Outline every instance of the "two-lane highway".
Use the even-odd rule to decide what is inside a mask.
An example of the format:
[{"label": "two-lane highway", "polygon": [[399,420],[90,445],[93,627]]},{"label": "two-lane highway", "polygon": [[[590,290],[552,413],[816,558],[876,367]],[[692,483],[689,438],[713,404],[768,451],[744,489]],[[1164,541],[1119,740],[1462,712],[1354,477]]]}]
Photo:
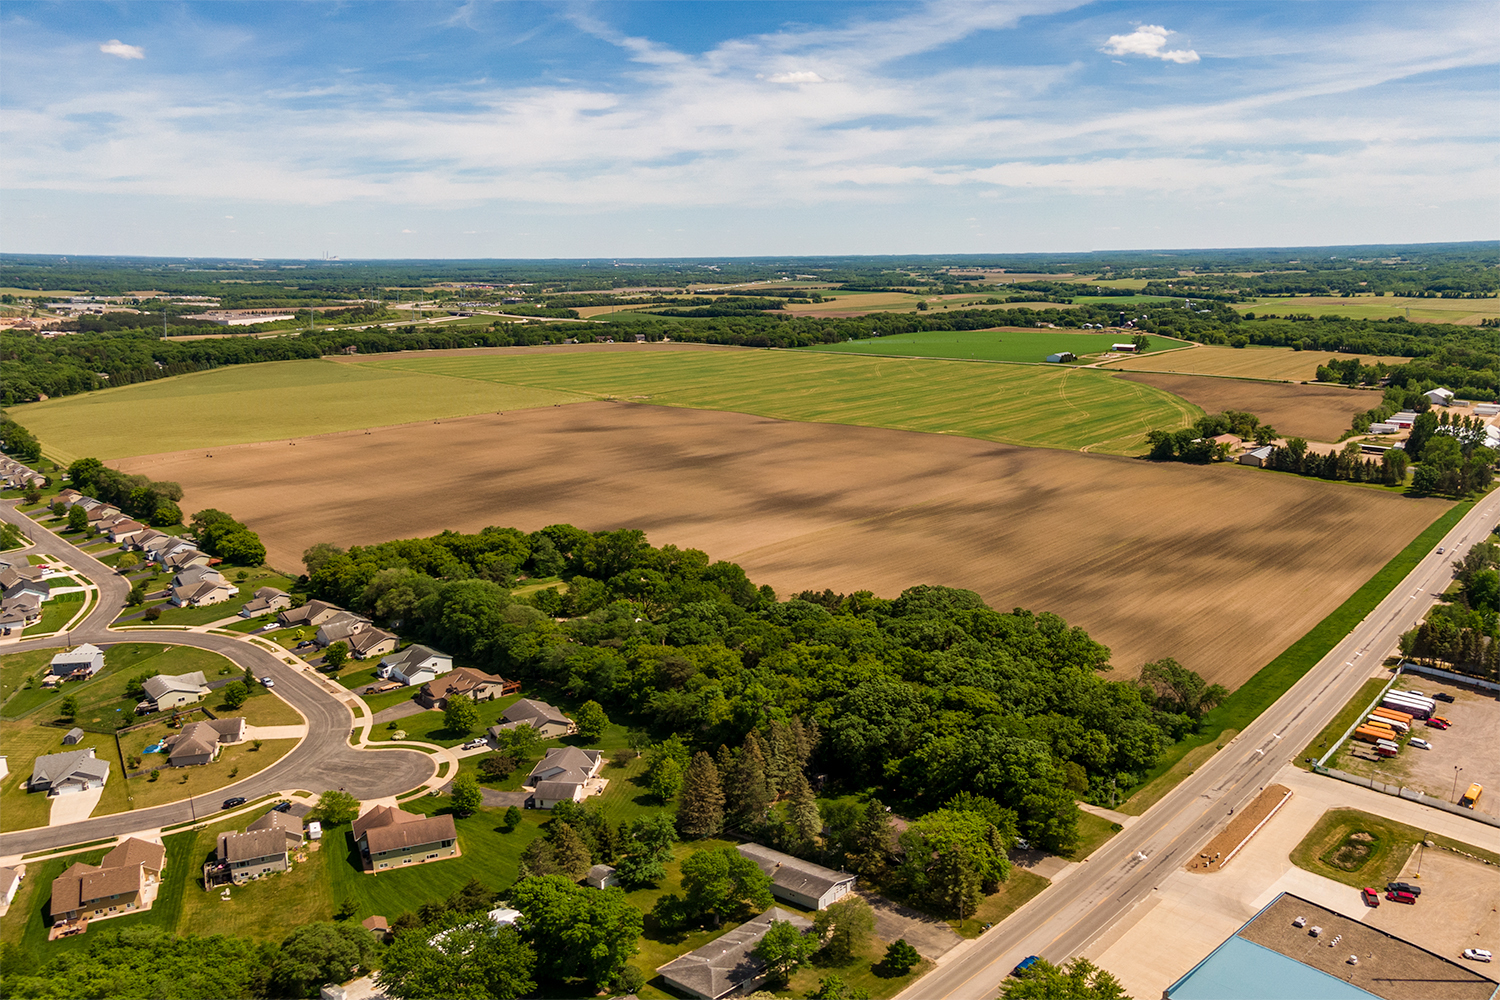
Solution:
[{"label": "two-lane highway", "polygon": [[1396,644],[1401,634],[1415,625],[1452,580],[1451,562],[1488,533],[1500,511],[1500,493],[1484,497],[1440,542],[1443,553],[1431,552],[1345,639],[1234,740],[1059,883],[1054,884],[973,944],[901,993],[899,1000],[990,1000],[1017,961],[1033,953],[1058,963],[1080,954],[1093,939],[1151,894],[1166,875],[1185,864],[1228,820],[1231,810],[1244,807],[1338,713]]},{"label": "two-lane highway", "polygon": [[213,814],[226,796],[235,795],[249,798],[295,788],[317,792],[341,788],[362,799],[390,796],[420,785],[432,776],[436,766],[428,754],[402,749],[361,750],[347,743],[355,719],[349,708],[301,670],[288,665],[273,654],[245,640],[199,632],[113,630],[108,627],[123,607],[129,586],[114,570],[17,512],[12,504],[0,504],[0,518],[22,526],[45,552],[60,558],[100,586],[100,606],[67,636],[23,641],[0,648],[5,653],[63,646],[64,642],[106,644],[129,641],[188,645],[218,653],[259,677],[273,677],[276,692],[302,715],[309,725],[308,735],[281,760],[253,776],[230,786],[167,805],[96,817],[58,827],[22,831],[0,835],[0,857],[92,840],[128,831],[154,828]]}]

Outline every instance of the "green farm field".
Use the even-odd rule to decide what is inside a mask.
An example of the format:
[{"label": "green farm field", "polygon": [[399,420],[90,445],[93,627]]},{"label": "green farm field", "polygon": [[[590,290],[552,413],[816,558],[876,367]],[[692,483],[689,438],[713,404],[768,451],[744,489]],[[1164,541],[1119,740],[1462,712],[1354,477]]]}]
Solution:
[{"label": "green farm field", "polygon": [[1448,323],[1471,326],[1478,326],[1481,320],[1500,317],[1500,298],[1475,299],[1403,298],[1386,296],[1358,295],[1347,298],[1339,296],[1306,296],[1261,298],[1251,302],[1233,305],[1238,312],[1252,312],[1259,316],[1311,315],[1317,317],[1328,315],[1341,316],[1353,319],[1381,319],[1403,316],[1415,322]]},{"label": "green farm field", "polygon": [[405,423],[418,420],[542,406],[586,398],[569,392],[444,378],[438,374],[344,365],[326,359],[233,366],[14,407],[10,413],[44,442],[48,456],[66,463],[84,455],[106,459],[170,450],[205,448]]},{"label": "green farm field", "polygon": [[[1030,363],[1044,363],[1049,353],[1072,352],[1086,362],[1090,356],[1109,351],[1112,344],[1129,339],[1129,335],[1117,333],[1086,333],[1041,329],[1004,328],[972,331],[924,331],[811,347],[802,350],[831,353]],[[1146,354],[1188,346],[1185,342],[1153,335]]]}]

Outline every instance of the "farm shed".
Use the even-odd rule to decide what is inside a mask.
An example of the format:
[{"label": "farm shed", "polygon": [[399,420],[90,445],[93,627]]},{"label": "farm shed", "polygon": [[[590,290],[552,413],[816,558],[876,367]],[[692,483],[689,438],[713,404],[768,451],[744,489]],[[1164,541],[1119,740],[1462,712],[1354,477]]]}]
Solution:
[{"label": "farm shed", "polygon": [[1423,393],[1432,405],[1439,406],[1448,406],[1453,404],[1454,394],[1451,390],[1442,387],[1438,387]]},{"label": "farm shed", "polygon": [[1137,349],[1134,343],[1116,343],[1111,346],[1111,350],[1115,352],[1135,353]]},{"label": "farm shed", "polygon": [[1255,467],[1263,467],[1274,449],[1269,445],[1256,448],[1246,452],[1238,459],[1239,463]]},{"label": "farm shed", "polygon": [[1065,351],[1048,355],[1046,359],[1048,363],[1069,363],[1076,360],[1076,355],[1072,352]]}]

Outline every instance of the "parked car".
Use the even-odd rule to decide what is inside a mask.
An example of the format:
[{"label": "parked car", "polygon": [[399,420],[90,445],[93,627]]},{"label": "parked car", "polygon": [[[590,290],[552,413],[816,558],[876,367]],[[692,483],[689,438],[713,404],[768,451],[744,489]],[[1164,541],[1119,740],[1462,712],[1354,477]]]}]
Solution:
[{"label": "parked car", "polygon": [[1031,850],[1031,844],[1027,839],[1021,838],[1017,838],[1014,843],[1016,848],[1020,850],[1024,850],[1028,851]]},{"label": "parked car", "polygon": [[1435,700],[1447,703],[1453,703],[1455,700],[1454,696],[1445,692],[1437,692],[1432,696]]},{"label": "parked car", "polygon": [[289,800],[284,800],[273,806],[273,811],[285,813],[291,810],[293,803]]},{"label": "parked car", "polygon": [[1404,903],[1410,905],[1415,904],[1417,897],[1411,893],[1392,891],[1386,893],[1386,900]]},{"label": "parked car", "polygon": [[1377,907],[1381,904],[1378,892],[1372,888],[1365,888],[1360,891],[1365,904],[1370,907]]},{"label": "parked car", "polygon": [[476,738],[465,743],[459,748],[462,750],[470,750],[479,748],[487,745],[487,740],[483,738]]},{"label": "parked car", "polygon": [[265,688],[274,688],[274,679],[269,676],[261,677],[261,682]]},{"label": "parked car", "polygon": [[1040,960],[1040,956],[1032,955],[1022,960],[1012,971],[1011,975],[1016,976],[1020,976],[1027,972],[1030,968]]},{"label": "parked car", "polygon": [[1426,724],[1428,727],[1442,730],[1451,727],[1451,722],[1441,717],[1434,716],[1426,720]]},{"label": "parked car", "polygon": [[1492,961],[1492,952],[1486,949],[1472,948],[1463,950],[1462,957],[1466,959],[1487,963]]},{"label": "parked car", "polygon": [[1424,739],[1415,737],[1409,740],[1409,746],[1427,750],[1433,749],[1430,743]]},{"label": "parked car", "polygon": [[296,649],[300,649],[316,645],[315,641],[311,640],[305,640],[298,643],[295,647]]},{"label": "parked car", "polygon": [[245,804],[247,800],[245,797],[236,797],[227,798],[222,804],[222,809],[230,809]]},{"label": "parked car", "polygon": [[1404,892],[1414,896],[1420,896],[1422,891],[1421,887],[1414,884],[1403,881],[1392,881],[1387,884],[1387,890],[1391,891]]}]

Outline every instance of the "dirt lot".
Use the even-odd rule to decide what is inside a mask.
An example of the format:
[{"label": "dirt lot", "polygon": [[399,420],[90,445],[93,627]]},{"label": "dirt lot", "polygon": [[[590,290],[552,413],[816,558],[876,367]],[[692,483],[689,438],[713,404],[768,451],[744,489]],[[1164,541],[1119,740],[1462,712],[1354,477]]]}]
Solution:
[{"label": "dirt lot", "polygon": [[1495,752],[1495,739],[1500,730],[1500,700],[1493,695],[1415,674],[1406,674],[1395,689],[1417,689],[1430,696],[1439,691],[1454,695],[1454,704],[1439,704],[1438,714],[1454,723],[1449,730],[1437,730],[1418,723],[1411,732],[1432,744],[1433,750],[1405,747],[1396,758],[1377,758],[1364,745],[1351,740],[1329,764],[1351,773],[1417,789],[1447,801],[1455,801],[1455,765],[1463,769],[1457,776],[1457,796],[1461,796],[1470,782],[1480,782],[1486,789],[1477,806],[1478,810],[1500,818],[1500,755]]},{"label": "dirt lot", "polygon": [[1320,385],[1299,385],[1170,374],[1130,373],[1120,377],[1171,392],[1201,407],[1208,413],[1235,410],[1253,413],[1287,437],[1298,436],[1317,441],[1336,441],[1350,426],[1353,416],[1379,405],[1381,401],[1380,393]]},{"label": "dirt lot", "polygon": [[1219,871],[1227,861],[1231,861],[1236,852],[1273,812],[1278,811],[1293,793],[1283,785],[1273,784],[1263,791],[1219,832],[1187,866],[1189,870]]},{"label": "dirt lot", "polygon": [[344,545],[506,524],[529,530],[564,521],[590,530],[641,527],[655,544],[689,545],[742,564],[753,579],[786,594],[805,589],[870,590],[889,597],[920,582],[976,589],[994,607],[1052,610],[1112,647],[1118,667],[1133,673],[1146,661],[1170,655],[1216,682],[1235,687],[1322,618],[1449,506],[1443,501],[1405,499],[1355,487],[1248,472],[1238,467],[1171,465],[880,429],[780,421],[732,413],[600,402],[300,439],[294,451],[283,442],[143,457],[118,462],[119,467],[182,483],[194,507],[230,510],[261,534],[273,565],[299,569],[301,551],[319,540]]},{"label": "dirt lot", "polygon": [[[1368,913],[1363,923],[1408,940],[1487,976],[1494,976],[1497,968],[1467,962],[1460,957],[1464,948],[1500,949],[1500,917],[1497,913],[1497,903],[1500,899],[1500,873],[1493,867],[1440,849],[1426,849],[1413,853],[1401,872],[1400,879],[1421,885],[1423,892],[1414,906],[1382,900],[1380,907]],[[1416,877],[1420,861],[1420,879]]]}]

